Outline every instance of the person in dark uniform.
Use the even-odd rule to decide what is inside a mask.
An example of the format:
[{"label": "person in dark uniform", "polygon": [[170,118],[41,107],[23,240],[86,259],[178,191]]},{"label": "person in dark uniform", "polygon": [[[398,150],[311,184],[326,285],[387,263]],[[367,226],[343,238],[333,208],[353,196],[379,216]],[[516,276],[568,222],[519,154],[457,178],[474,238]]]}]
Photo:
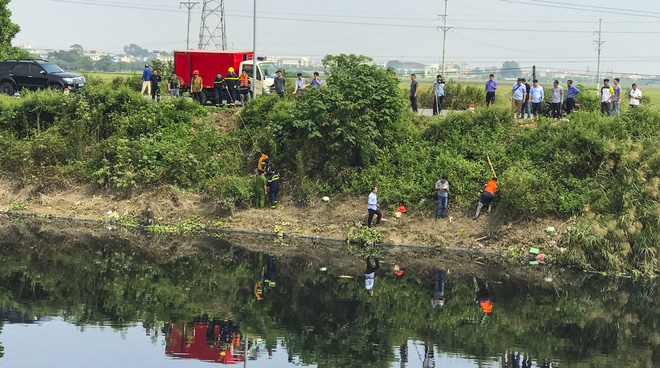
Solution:
[{"label": "person in dark uniform", "polygon": [[160,100],[160,88],[159,84],[162,80],[162,77],[158,74],[158,70],[154,70],[150,77],[149,76],[149,80],[151,84],[151,96],[153,100],[158,101]]},{"label": "person in dark uniform", "polygon": [[228,69],[228,73],[225,78],[225,85],[227,90],[229,94],[229,98],[228,105],[229,107],[233,108],[235,103],[236,98],[236,94],[239,82],[239,76],[234,73],[234,69],[235,68],[231,67]]},{"label": "person in dark uniform", "polygon": [[224,79],[221,73],[219,72],[218,72],[214,81],[213,94],[216,107],[220,107],[221,105],[222,91],[225,87],[224,83]]},{"label": "person in dark uniform", "polygon": [[265,270],[264,275],[264,284],[269,288],[275,288],[276,286],[277,273],[275,265],[275,260],[276,260],[274,256],[269,256],[266,262]]},{"label": "person in dark uniform", "polygon": [[279,176],[275,170],[274,167],[269,164],[269,174],[267,178],[268,185],[269,189],[269,196],[271,204],[271,208],[274,209],[276,208],[277,200],[277,195],[280,189],[280,180]]}]

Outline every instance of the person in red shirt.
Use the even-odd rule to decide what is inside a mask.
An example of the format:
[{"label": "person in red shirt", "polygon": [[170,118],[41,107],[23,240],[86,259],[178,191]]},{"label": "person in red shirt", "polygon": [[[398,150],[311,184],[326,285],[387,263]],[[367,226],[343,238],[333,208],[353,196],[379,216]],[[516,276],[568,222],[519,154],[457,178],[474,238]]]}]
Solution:
[{"label": "person in red shirt", "polygon": [[479,195],[480,199],[476,213],[473,219],[476,220],[480,215],[482,209],[484,205],[488,205],[488,211],[490,214],[492,207],[492,202],[494,198],[494,195],[497,189],[497,177],[493,177],[480,191]]}]

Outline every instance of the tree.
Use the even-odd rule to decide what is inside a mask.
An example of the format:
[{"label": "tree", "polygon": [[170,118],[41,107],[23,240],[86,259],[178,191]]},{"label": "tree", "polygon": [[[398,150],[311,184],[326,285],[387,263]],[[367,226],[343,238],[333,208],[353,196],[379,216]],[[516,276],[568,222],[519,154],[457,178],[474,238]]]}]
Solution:
[{"label": "tree", "polygon": [[20,30],[19,26],[11,21],[10,18],[12,14],[8,7],[8,3],[12,0],[0,0],[0,59],[15,58],[29,58],[29,53],[14,46],[11,43],[15,36]]},{"label": "tree", "polygon": [[79,55],[82,56],[84,52],[84,51],[83,47],[79,44],[74,44],[70,46],[70,50],[75,52]]},{"label": "tree", "polygon": [[519,63],[514,61],[505,61],[502,65],[502,67],[499,74],[504,77],[513,77],[513,78],[521,76],[522,72],[520,68]]},{"label": "tree", "polygon": [[141,47],[135,44],[131,44],[127,46],[124,46],[124,52],[128,54],[130,54],[136,57],[147,57],[151,54],[148,50]]}]

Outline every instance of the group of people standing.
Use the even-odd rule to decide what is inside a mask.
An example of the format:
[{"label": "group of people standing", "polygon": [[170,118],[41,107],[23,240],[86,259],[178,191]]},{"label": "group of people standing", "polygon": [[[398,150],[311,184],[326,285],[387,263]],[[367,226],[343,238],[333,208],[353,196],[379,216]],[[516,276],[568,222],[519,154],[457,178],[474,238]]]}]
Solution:
[{"label": "group of people standing", "polygon": [[[315,88],[322,88],[324,81],[320,76],[318,72],[314,72],[311,82],[307,83],[302,73],[297,73],[297,78],[294,84],[294,88],[293,95],[303,95],[308,87]],[[282,71],[278,70],[276,73],[277,76],[274,79],[274,84],[270,87],[275,89],[274,90],[283,100],[285,95],[286,79],[282,75]]]},{"label": "group of people standing", "polygon": [[[437,198],[438,202],[435,219],[443,218],[447,218],[447,212],[449,197],[450,186],[447,175],[443,175],[435,184],[434,189],[437,193]],[[493,178],[481,187],[478,194],[479,201],[474,218],[475,220],[479,217],[484,206],[488,208],[489,214],[492,209],[492,204],[497,188],[497,177],[491,177]],[[380,225],[382,214],[378,200],[378,187],[372,187],[368,199],[368,208],[367,227],[372,227],[373,223],[373,218],[376,217],[376,226]]]},{"label": "group of people standing", "polygon": [[256,208],[263,209],[266,204],[266,198],[270,199],[270,208],[275,209],[278,202],[277,198],[280,188],[280,179],[279,175],[276,171],[274,165],[269,160],[269,156],[263,153],[258,162],[257,173],[254,189],[256,198]]}]

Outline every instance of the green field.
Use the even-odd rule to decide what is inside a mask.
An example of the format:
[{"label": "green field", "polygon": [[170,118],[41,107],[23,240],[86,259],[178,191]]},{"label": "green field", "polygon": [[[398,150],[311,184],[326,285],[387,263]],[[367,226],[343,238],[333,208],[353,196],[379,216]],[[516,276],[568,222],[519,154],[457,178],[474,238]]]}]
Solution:
[{"label": "green field", "polygon": [[94,78],[99,79],[103,82],[110,82],[115,78],[120,77],[124,78],[136,75],[141,75],[141,71],[131,72],[133,73],[125,72],[83,72],[73,71],[73,73],[83,75],[87,79]]}]

